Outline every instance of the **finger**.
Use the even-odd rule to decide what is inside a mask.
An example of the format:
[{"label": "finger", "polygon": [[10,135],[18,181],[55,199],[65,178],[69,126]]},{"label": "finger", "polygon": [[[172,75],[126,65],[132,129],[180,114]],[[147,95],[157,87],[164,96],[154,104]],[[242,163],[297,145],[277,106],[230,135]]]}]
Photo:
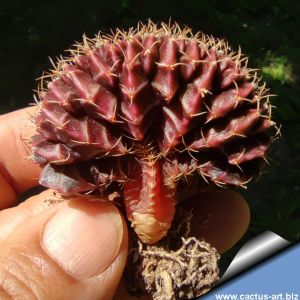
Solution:
[{"label": "finger", "polygon": [[11,206],[16,203],[17,195],[36,185],[37,185],[40,168],[29,159],[29,139],[35,132],[35,127],[32,121],[32,116],[38,107],[31,107],[29,108],[23,109],[4,115],[0,116],[0,138],[2,147],[0,147],[0,188],[1,192],[0,199],[0,209],[6,208]]},{"label": "finger", "polygon": [[13,234],[14,231],[18,229],[19,226],[22,226],[22,223],[26,222],[41,213],[45,210],[50,209],[54,204],[54,207],[63,200],[55,191],[51,190],[47,190],[43,192],[28,199],[17,206],[12,208],[2,210],[0,213],[0,242],[8,237]]},{"label": "finger", "polygon": [[214,191],[201,193],[197,198],[192,199],[185,204],[186,209],[193,209],[194,219],[197,220],[198,226],[192,229],[192,234],[205,240],[217,249],[220,254],[221,254],[228,250],[239,241],[246,231],[249,225],[250,219],[250,212],[248,204],[245,200],[239,193],[229,190],[222,190],[218,191]]},{"label": "finger", "polygon": [[[45,207],[41,200],[42,209],[38,206],[32,197],[31,203],[12,209],[20,215],[22,208],[32,212],[26,217],[4,238],[0,242],[0,299],[6,297],[28,299],[111,299],[117,287],[125,265],[127,256],[127,231],[125,223],[116,207],[106,201],[90,201],[80,198],[65,201]],[[10,209],[5,211],[8,218]],[[3,222],[0,226],[0,233],[2,230]],[[44,192],[43,196],[50,195]],[[34,203],[35,207],[29,207]],[[0,212],[0,220],[3,218]]]}]

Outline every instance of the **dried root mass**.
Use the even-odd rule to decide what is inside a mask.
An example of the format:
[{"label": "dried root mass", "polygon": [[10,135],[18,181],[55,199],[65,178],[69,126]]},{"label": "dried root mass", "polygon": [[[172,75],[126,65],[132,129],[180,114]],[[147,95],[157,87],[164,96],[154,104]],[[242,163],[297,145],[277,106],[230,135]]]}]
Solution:
[{"label": "dried root mass", "polygon": [[140,267],[140,272],[138,272],[136,277],[142,276],[144,283],[144,289],[146,293],[151,295],[154,300],[167,300],[190,299],[201,295],[209,291],[219,278],[218,273],[218,262],[219,256],[215,249],[205,242],[197,240],[194,236],[187,239],[182,238],[182,245],[180,249],[176,251],[168,251],[163,248],[157,247],[152,245],[148,246],[139,242],[140,249],[137,251],[143,258]]},{"label": "dried root mass", "polygon": [[176,212],[175,218],[171,228],[167,236],[155,245],[148,245],[143,243],[136,239],[131,231],[131,245],[125,274],[127,279],[127,284],[129,292],[136,295],[151,294],[151,299],[158,300],[167,300],[190,299],[201,295],[209,291],[219,278],[219,272],[218,265],[219,255],[214,247],[202,240],[193,236],[190,231],[202,227],[195,219],[192,213],[185,210],[180,207]]}]

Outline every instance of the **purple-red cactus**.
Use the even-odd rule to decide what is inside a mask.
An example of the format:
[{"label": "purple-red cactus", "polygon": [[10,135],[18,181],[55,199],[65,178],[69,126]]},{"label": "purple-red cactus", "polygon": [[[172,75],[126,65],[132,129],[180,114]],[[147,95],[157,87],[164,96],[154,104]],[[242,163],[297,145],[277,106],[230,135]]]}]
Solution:
[{"label": "purple-red cactus", "polygon": [[192,175],[194,179],[223,186],[243,186],[260,172],[272,137],[269,129],[275,124],[270,120],[271,112],[268,93],[264,85],[260,85],[256,72],[247,67],[247,59],[243,58],[240,52],[232,52],[226,42],[198,33],[193,35],[189,28],[180,29],[177,24],[171,27],[164,24],[158,26],[150,22],[127,32],[118,31],[110,36],[97,35],[94,39],[84,38],[83,43],[75,45],[70,57],[59,60],[54,70],[44,77],[39,95],[41,99],[39,113],[34,117],[38,134],[32,138],[32,159],[44,167],[40,180],[41,184],[67,195],[80,193],[104,196],[114,193],[123,198],[128,217],[142,241],[152,244],[163,237],[169,229],[174,214],[176,188],[183,179],[188,181]]}]

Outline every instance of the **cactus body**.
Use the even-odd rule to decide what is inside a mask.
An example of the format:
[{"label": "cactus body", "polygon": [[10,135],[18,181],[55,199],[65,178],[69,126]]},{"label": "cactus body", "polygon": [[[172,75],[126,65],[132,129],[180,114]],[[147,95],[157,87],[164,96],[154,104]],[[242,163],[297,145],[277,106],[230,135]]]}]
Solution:
[{"label": "cactus body", "polygon": [[224,41],[198,33],[194,36],[189,28],[180,29],[178,25],[168,26],[163,23],[160,27],[150,22],[125,32],[118,30],[111,36],[97,36],[93,39],[84,38],[83,43],[76,44],[70,57],[59,60],[54,70],[43,77],[43,85],[39,93],[41,99],[39,112],[34,118],[38,133],[32,139],[32,159],[44,167],[40,180],[41,184],[67,195],[76,194],[91,194],[105,196],[116,192],[123,198],[128,217],[142,241],[151,244],[162,238],[169,229],[174,213],[176,188],[183,179],[189,181],[190,175],[199,180],[225,187],[244,186],[252,178],[258,175],[264,163],[266,153],[272,140],[270,129],[275,124],[270,120],[271,110],[267,89],[259,83],[256,72],[247,67],[247,60],[238,52],[233,52]]}]

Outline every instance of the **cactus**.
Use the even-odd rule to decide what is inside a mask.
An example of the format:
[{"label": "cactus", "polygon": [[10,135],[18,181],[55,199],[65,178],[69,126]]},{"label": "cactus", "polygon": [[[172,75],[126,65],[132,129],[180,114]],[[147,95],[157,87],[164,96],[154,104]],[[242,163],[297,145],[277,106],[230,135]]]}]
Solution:
[{"label": "cactus", "polygon": [[239,51],[232,51],[226,41],[199,33],[193,34],[190,28],[164,24],[158,25],[150,22],[125,31],[117,30],[110,35],[98,34],[93,40],[83,36],[83,42],[75,44],[68,57],[59,59],[52,70],[42,76],[38,92],[39,100],[39,111],[34,117],[37,133],[32,139],[32,159],[43,167],[40,183],[65,195],[83,194],[93,196],[123,199],[127,215],[140,239],[147,244],[154,244],[167,234],[174,216],[178,186],[183,189],[191,179],[200,183],[225,187],[245,187],[250,180],[259,175],[266,160],[267,151],[274,137],[275,124],[271,119],[271,108],[268,89],[260,81],[255,70],[247,68],[247,59]]}]

